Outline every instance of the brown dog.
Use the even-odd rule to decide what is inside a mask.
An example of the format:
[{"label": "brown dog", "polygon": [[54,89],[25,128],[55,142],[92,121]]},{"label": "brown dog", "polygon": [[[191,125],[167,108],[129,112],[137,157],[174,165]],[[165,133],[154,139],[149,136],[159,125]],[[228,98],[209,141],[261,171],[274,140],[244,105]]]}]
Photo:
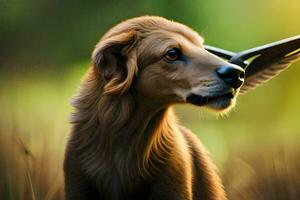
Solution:
[{"label": "brown dog", "polygon": [[208,52],[203,47],[203,40],[198,34],[186,26],[160,17],[140,17],[125,21],[114,27],[105,34],[97,45],[92,56],[93,64],[82,83],[79,91],[72,103],[75,108],[75,112],[72,117],[73,128],[66,152],[65,163],[65,172],[66,200],[73,200],[97,199],[106,200],[138,199],[177,200],[222,200],[226,199],[222,184],[203,146],[191,132],[178,124],[171,108],[172,104],[179,103],[190,103],[220,111],[228,110],[234,103],[238,92],[243,82],[244,69],[228,63]]}]

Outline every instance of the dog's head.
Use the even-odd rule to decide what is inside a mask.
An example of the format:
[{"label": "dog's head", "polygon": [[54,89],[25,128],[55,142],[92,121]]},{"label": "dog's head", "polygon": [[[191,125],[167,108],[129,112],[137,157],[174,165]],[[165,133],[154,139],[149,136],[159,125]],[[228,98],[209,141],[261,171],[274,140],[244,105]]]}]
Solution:
[{"label": "dog's head", "polygon": [[203,46],[203,40],[196,32],[184,25],[164,19],[160,17],[140,17],[125,21],[114,27],[106,33],[97,45],[93,53],[92,59],[95,67],[99,72],[105,84],[104,89],[104,93],[108,95],[121,95],[127,92],[132,92],[152,100],[163,104],[182,103],[186,102],[201,106],[206,106],[215,110],[223,110],[228,108],[233,105],[244,78],[244,71],[241,67],[228,63],[205,50]]}]

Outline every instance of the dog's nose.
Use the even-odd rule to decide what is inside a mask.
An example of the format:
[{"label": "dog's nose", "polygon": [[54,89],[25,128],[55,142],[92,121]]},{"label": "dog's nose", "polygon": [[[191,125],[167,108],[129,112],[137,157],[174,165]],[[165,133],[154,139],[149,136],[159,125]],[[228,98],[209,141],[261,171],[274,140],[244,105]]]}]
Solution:
[{"label": "dog's nose", "polygon": [[245,72],[241,67],[234,65],[231,64],[229,65],[222,66],[216,69],[216,72],[219,77],[226,83],[235,89],[239,88],[243,83],[244,82]]}]

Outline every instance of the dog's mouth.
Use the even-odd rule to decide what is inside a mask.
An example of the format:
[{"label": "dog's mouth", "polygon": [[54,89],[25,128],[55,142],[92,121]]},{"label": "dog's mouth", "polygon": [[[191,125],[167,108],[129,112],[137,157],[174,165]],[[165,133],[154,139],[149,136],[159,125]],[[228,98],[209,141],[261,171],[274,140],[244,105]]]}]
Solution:
[{"label": "dog's mouth", "polygon": [[206,106],[211,108],[215,110],[223,110],[227,108],[232,105],[233,101],[235,97],[235,93],[233,92],[229,92],[224,94],[219,95],[207,96],[203,96],[191,93],[187,98],[186,101],[192,104],[199,106]]}]

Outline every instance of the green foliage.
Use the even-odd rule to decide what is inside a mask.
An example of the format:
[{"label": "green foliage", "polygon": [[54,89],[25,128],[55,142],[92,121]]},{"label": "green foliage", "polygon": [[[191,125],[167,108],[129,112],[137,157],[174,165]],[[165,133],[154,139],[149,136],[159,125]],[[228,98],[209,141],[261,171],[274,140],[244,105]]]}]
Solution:
[{"label": "green foliage", "polygon": [[289,0],[285,1],[257,0],[247,1],[229,0],[220,2],[215,0],[210,1],[192,0],[183,1],[175,0],[158,1],[154,0],[124,0],[120,1],[114,0],[109,1],[99,0],[80,1],[60,0],[53,1],[49,0],[40,1],[36,0],[21,1],[15,0],[0,0],[0,36],[1,68],[11,69],[28,68],[40,69],[46,67],[64,69],[66,65],[89,59],[91,51],[96,43],[104,32],[117,23],[128,18],[143,15],[160,15],[189,25],[205,37],[208,43],[233,50],[240,50],[294,35],[299,34],[300,26],[298,21],[300,4],[298,0]]}]

